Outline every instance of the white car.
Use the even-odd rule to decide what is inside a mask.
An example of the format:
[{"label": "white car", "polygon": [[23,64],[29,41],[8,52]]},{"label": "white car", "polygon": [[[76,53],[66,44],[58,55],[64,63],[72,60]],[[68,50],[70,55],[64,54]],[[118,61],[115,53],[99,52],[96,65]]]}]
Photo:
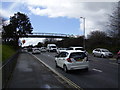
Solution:
[{"label": "white car", "polygon": [[67,48],[58,48],[57,51],[58,55],[60,52],[66,51]]},{"label": "white car", "polygon": [[46,50],[47,52],[46,47],[42,47],[40,48],[41,52],[46,52]]},{"label": "white car", "polygon": [[71,50],[73,51],[67,51],[59,53],[56,57],[55,55],[55,59],[56,67],[60,67],[64,69],[65,72],[68,72],[70,70],[85,69],[88,70],[89,66],[89,63],[88,58],[84,52],[80,51],[75,51]]},{"label": "white car", "polygon": [[87,56],[88,54],[88,52],[82,47],[70,47],[66,50],[71,50],[82,51],[86,53]]},{"label": "white car", "polygon": [[98,56],[103,58],[104,57],[113,57],[113,55],[109,50],[100,48],[95,48],[97,49],[94,49],[92,53],[93,53],[94,56]]},{"label": "white car", "polygon": [[52,52],[50,51],[56,52],[57,50],[57,46],[54,44],[48,44],[47,47],[48,52]]},{"label": "white car", "polygon": [[32,50],[32,54],[40,54],[41,52],[39,48],[33,48]]}]

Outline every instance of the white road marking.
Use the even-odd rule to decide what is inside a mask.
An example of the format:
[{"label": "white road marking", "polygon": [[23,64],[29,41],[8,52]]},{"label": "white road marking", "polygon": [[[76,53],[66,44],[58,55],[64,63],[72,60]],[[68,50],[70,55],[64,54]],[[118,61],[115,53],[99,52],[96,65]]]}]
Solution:
[{"label": "white road marking", "polygon": [[104,72],[102,70],[96,69],[95,68],[91,70],[93,70],[99,72]]},{"label": "white road marking", "polygon": [[78,90],[84,90],[82,88],[67,78],[55,70],[51,67],[45,63],[39,58],[36,56],[32,54],[31,53],[32,56],[36,58],[36,59],[42,63],[47,67],[53,72],[64,80],[70,85],[77,89]]},{"label": "white road marking", "polygon": [[116,58],[109,58],[109,60],[116,60]]},{"label": "white road marking", "polygon": [[118,65],[118,63],[109,62],[109,64]]}]

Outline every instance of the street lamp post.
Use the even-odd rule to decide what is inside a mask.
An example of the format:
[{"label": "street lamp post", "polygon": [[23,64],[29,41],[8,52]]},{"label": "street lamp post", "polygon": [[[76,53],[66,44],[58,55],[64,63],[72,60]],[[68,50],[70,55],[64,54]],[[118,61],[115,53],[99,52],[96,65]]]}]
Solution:
[{"label": "street lamp post", "polygon": [[84,36],[83,46],[85,50],[85,17],[79,17],[83,19],[83,24]]}]

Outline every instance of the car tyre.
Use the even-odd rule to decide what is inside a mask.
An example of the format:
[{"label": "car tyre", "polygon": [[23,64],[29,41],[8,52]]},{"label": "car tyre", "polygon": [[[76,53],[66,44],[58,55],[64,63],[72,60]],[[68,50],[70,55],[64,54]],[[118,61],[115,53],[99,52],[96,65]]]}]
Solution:
[{"label": "car tyre", "polygon": [[66,73],[68,73],[68,70],[66,65],[64,65],[63,68]]},{"label": "car tyre", "polygon": [[102,53],[101,58],[104,58],[104,55]]},{"label": "car tyre", "polygon": [[58,68],[57,62],[55,60],[56,68]]},{"label": "car tyre", "polygon": [[93,56],[96,57],[94,53],[93,52]]}]

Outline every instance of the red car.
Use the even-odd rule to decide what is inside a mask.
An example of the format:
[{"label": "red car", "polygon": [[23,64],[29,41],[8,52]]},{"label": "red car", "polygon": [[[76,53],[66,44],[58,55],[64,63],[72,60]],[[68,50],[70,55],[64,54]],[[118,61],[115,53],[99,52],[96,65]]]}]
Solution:
[{"label": "red car", "polygon": [[119,62],[120,56],[120,49],[119,52],[117,54],[117,62]]}]

